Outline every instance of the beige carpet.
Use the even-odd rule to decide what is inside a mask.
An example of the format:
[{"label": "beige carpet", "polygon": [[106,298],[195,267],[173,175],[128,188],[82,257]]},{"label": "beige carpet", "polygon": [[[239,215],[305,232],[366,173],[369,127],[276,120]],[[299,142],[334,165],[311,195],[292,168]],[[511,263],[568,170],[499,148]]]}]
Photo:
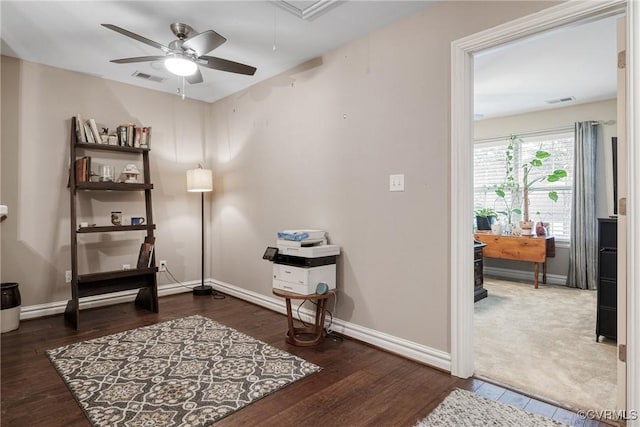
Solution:
[{"label": "beige carpet", "polygon": [[596,292],[541,284],[537,290],[530,284],[485,278],[485,287],[489,293],[488,297],[475,303],[474,329],[475,335],[476,374],[579,408],[588,409],[616,409],[616,345],[613,340],[595,343]]}]

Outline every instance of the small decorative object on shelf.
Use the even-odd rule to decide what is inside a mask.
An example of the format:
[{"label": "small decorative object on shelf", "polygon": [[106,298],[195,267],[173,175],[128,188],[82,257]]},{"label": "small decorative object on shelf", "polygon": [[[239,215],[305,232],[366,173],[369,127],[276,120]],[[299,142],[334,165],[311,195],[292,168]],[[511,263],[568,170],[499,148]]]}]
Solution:
[{"label": "small decorative object on shelf", "polygon": [[145,221],[146,220],[142,217],[132,217],[131,220],[131,225],[143,225]]},{"label": "small decorative object on shelf", "polygon": [[127,164],[124,168],[122,172],[120,180],[121,182],[130,183],[136,183],[138,182],[137,177],[140,173],[136,165],[134,164]]},{"label": "small decorative object on shelf", "polygon": [[491,224],[491,230],[492,234],[497,235],[501,235],[502,233],[502,224],[498,222]]},{"label": "small decorative object on shelf", "polygon": [[114,170],[115,170],[113,166],[109,165],[101,165],[99,171],[100,171],[99,176],[99,182],[110,182],[114,181],[114,175],[115,177]]},{"label": "small decorative object on shelf", "polygon": [[122,225],[122,212],[120,211],[112,211],[111,214],[111,222],[112,224],[117,226]]}]

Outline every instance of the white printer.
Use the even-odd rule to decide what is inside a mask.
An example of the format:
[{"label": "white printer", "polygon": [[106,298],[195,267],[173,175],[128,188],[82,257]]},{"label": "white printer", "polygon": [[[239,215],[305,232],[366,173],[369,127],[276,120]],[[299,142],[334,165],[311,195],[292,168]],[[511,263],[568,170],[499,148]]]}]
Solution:
[{"label": "white printer", "polygon": [[[262,258],[273,261],[273,288],[304,295],[315,294],[319,283],[326,283],[329,289],[336,289],[336,265],[337,257],[340,253],[340,247],[336,245],[327,245],[324,231],[314,230],[289,230],[278,234],[277,247],[269,247]],[[285,236],[299,236],[306,235],[306,237],[295,240],[281,238]]]}]

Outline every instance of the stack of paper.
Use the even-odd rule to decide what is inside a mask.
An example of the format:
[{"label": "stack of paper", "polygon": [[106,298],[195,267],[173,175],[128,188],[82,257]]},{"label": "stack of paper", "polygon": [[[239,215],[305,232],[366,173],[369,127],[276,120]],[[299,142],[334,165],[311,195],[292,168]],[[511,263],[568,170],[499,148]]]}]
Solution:
[{"label": "stack of paper", "polygon": [[284,230],[281,232],[277,233],[277,246],[299,247],[314,246],[327,244],[326,232],[321,230],[312,230],[303,229],[299,230]]}]

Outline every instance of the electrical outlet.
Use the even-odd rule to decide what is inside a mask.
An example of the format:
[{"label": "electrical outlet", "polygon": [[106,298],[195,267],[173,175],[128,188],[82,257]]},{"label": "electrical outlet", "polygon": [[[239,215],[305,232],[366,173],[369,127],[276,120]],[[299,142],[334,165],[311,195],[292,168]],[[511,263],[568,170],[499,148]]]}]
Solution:
[{"label": "electrical outlet", "polygon": [[72,279],[72,274],[71,270],[66,270],[65,273],[65,283],[71,283]]},{"label": "electrical outlet", "polygon": [[122,264],[122,270],[129,270],[130,268],[130,264]]},{"label": "electrical outlet", "polygon": [[167,262],[166,260],[163,260],[159,261],[159,272],[163,272],[166,271],[167,267]]}]

